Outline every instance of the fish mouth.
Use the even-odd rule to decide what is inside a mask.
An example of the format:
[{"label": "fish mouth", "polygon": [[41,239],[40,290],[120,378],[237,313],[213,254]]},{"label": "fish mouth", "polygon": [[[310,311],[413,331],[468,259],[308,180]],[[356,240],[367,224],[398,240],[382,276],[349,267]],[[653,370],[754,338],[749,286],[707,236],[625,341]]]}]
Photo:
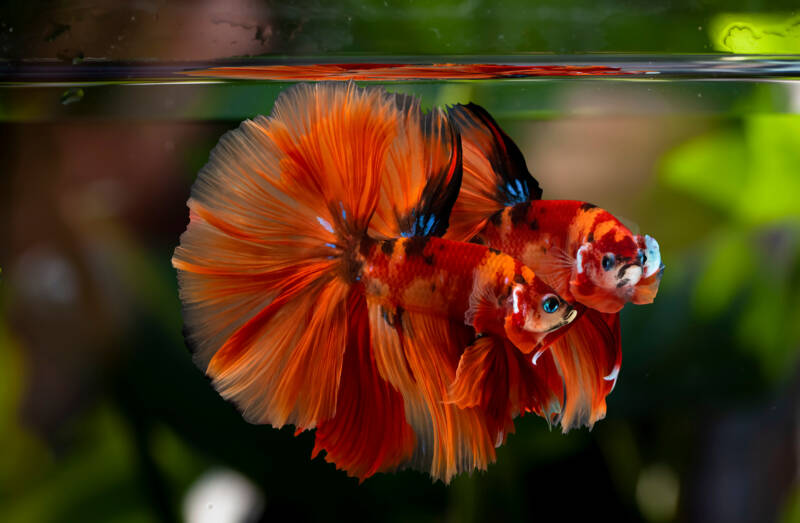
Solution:
[{"label": "fish mouth", "polygon": [[552,332],[570,323],[577,317],[578,313],[574,308],[570,307],[568,311],[564,315],[563,319],[558,323],[544,332],[548,333]]},{"label": "fish mouth", "polygon": [[628,263],[619,269],[616,279],[616,289],[618,294],[622,297],[626,298],[633,293],[634,288],[643,276],[643,269],[641,265],[637,263]]}]

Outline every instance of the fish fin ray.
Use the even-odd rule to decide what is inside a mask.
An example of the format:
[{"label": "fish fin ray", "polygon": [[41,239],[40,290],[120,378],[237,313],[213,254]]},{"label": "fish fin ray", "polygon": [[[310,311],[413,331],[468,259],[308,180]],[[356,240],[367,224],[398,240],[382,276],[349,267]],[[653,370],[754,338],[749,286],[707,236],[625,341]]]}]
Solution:
[{"label": "fish fin ray", "polygon": [[334,416],[348,335],[347,317],[348,297],[357,284],[357,265],[352,262],[379,201],[382,176],[389,152],[398,132],[399,112],[392,97],[380,89],[364,89],[348,84],[300,84],[281,93],[269,118],[260,116],[225,134],[200,172],[189,200],[190,222],[172,259],[178,274],[187,338],[195,346],[195,362],[208,374],[221,394],[235,403],[248,421],[279,426],[292,422],[302,431]]},{"label": "fish fin ray", "polygon": [[320,423],[316,431],[313,455],[323,450],[327,451],[325,459],[348,473],[362,480],[376,473],[394,470],[410,459],[416,444],[414,433],[410,425],[406,421],[402,396],[395,387],[382,377],[377,367],[371,344],[368,312],[363,293],[352,292],[348,301],[348,335],[338,396],[336,414],[331,418]]},{"label": "fish fin ray", "polygon": [[484,469],[495,457],[493,445],[488,435],[482,413],[476,408],[462,409],[446,401],[448,388],[455,378],[458,359],[472,332],[463,324],[421,313],[406,311],[384,311],[385,304],[370,304],[370,328],[377,363],[382,375],[400,391],[405,401],[406,415],[418,438],[414,454],[407,464],[411,467],[430,473],[432,477],[448,482],[456,474],[477,468]]},{"label": "fish fin ray", "polygon": [[550,345],[550,352],[554,358],[564,382],[566,397],[561,419],[562,430],[566,432],[572,428],[583,426],[591,427],[596,422],[604,417],[606,412],[606,397],[614,387],[621,362],[621,348],[619,322],[619,313],[604,313],[591,309],[586,309],[584,313],[570,325],[566,333]]},{"label": "fish fin ray", "polygon": [[450,229],[446,237],[467,242],[481,230],[492,215],[506,207],[532,200],[540,199],[542,193],[538,183],[529,172],[523,154],[485,109],[475,104],[451,106],[449,113],[462,135],[464,163],[464,178],[458,200],[453,208]]},{"label": "fish fin ray", "polygon": [[395,102],[402,114],[404,125],[388,156],[382,190],[382,196],[373,221],[370,226],[370,232],[377,238],[393,238],[401,236],[442,236],[448,228],[450,212],[458,196],[462,178],[462,157],[460,136],[443,111],[435,108],[423,115],[417,99],[404,95],[395,95]]}]

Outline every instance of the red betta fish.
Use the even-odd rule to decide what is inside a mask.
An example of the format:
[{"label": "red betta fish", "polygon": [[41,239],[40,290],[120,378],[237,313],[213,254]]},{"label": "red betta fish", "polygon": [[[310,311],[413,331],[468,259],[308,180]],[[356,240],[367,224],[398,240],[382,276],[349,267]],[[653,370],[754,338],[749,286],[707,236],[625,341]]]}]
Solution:
[{"label": "red betta fish", "polygon": [[[190,222],[172,259],[178,274],[187,338],[196,362],[223,397],[235,403],[249,422],[296,426],[298,432],[316,428],[314,454],[326,450],[326,459],[359,479],[410,465],[446,482],[459,472],[485,468],[493,459],[500,432],[508,432],[507,415],[527,411],[545,413],[555,400],[550,392],[559,376],[551,357],[535,368],[528,363],[550,336],[577,316],[577,312],[518,260],[485,246],[442,239],[462,180],[461,140],[445,113],[435,109],[424,115],[415,99],[377,89],[362,89],[350,84],[297,85],[280,95],[270,117],[258,116],[223,136],[194,184],[189,202]],[[480,402],[464,407],[449,400],[460,356],[483,336],[510,339],[498,399],[502,413],[484,411]]]},{"label": "red betta fish", "polygon": [[462,241],[475,241],[509,254],[531,268],[579,311],[580,317],[566,329],[560,331],[563,335],[549,347],[564,382],[564,403],[559,420],[565,432],[574,426],[591,425],[606,415],[605,399],[614,387],[621,362],[619,311],[626,302],[641,304],[653,302],[663,271],[658,243],[649,236],[637,236],[607,211],[585,202],[541,200],[542,191],[528,170],[522,153],[485,110],[474,104],[452,106],[450,114],[462,134],[464,179],[459,197],[452,211],[447,238]]}]

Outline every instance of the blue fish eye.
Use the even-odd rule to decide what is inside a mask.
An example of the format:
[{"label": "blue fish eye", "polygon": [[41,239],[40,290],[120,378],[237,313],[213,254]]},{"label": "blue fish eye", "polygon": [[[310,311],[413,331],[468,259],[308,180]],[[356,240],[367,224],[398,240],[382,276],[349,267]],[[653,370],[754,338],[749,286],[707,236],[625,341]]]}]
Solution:
[{"label": "blue fish eye", "polygon": [[543,308],[546,313],[553,313],[557,311],[559,307],[559,301],[556,297],[551,295],[543,300],[542,304]]},{"label": "blue fish eye", "polygon": [[640,266],[644,266],[647,260],[647,256],[645,254],[643,250],[639,250],[638,255],[638,261]]},{"label": "blue fish eye", "polygon": [[602,266],[605,271],[609,271],[610,270],[614,267],[615,261],[615,257],[613,254],[609,253],[605,255],[604,256],[602,260]]}]

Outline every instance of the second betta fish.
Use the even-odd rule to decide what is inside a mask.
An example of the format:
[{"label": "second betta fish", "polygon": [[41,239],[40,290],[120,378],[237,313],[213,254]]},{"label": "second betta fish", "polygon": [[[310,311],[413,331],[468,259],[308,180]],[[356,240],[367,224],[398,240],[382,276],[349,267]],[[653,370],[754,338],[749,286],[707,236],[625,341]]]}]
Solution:
[{"label": "second betta fish", "polygon": [[652,237],[635,235],[610,213],[590,203],[578,201],[541,200],[542,191],[528,170],[523,155],[514,143],[483,108],[474,104],[451,107],[450,113],[462,135],[464,162],[464,179],[459,197],[453,209],[447,237],[456,240],[478,242],[510,255],[532,269],[577,309],[580,315],[549,348],[564,384],[564,392],[553,391],[561,400],[557,408],[559,421],[565,431],[575,426],[591,425],[606,414],[605,399],[615,385],[621,362],[619,310],[628,302],[643,304],[653,302],[664,270],[658,244]]}]

